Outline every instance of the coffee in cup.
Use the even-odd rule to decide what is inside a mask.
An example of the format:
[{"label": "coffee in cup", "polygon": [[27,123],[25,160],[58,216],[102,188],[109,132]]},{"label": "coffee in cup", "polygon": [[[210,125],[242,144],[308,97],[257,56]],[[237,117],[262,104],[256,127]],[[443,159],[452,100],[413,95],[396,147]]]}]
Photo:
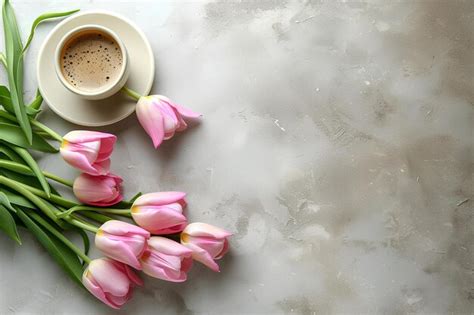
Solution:
[{"label": "coffee in cup", "polygon": [[61,70],[63,75],[67,81],[78,89],[91,92],[100,90],[114,82],[119,78],[123,57],[119,46],[112,37],[100,32],[94,31],[80,33],[65,44],[61,53]]},{"label": "coffee in cup", "polygon": [[89,99],[99,99],[107,97],[117,92],[124,84],[128,75],[126,50],[116,35],[109,30],[103,27],[94,25],[87,25],[74,30],[64,38],[57,51],[57,70],[59,78],[65,86],[73,92],[81,95]]}]

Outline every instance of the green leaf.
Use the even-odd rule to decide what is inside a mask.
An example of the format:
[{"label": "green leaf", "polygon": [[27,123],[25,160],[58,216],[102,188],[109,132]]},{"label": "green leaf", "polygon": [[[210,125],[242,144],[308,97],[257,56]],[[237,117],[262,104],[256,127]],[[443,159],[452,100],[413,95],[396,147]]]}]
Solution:
[{"label": "green leaf", "polygon": [[20,245],[21,245],[21,241],[16,227],[16,224],[12,216],[7,209],[7,208],[2,205],[0,205],[0,229],[4,231],[10,238],[14,240]]},{"label": "green leaf", "polygon": [[10,92],[6,86],[0,85],[0,105],[2,105],[4,109],[10,113],[14,113],[13,104],[12,106]]},{"label": "green leaf", "polygon": [[4,123],[11,124],[11,123],[12,122],[7,119],[3,117],[0,117],[0,123]]},{"label": "green leaf", "polygon": [[[84,253],[86,256],[89,255],[89,251],[91,247],[91,242],[88,235],[87,234],[85,231],[74,226],[72,226],[71,229],[71,231],[77,232],[81,237],[82,238],[82,242],[84,246]],[[82,261],[83,266],[86,262],[87,261]]]},{"label": "green leaf", "polygon": [[[3,86],[0,85],[0,103],[6,111],[14,115],[16,115],[15,114],[12,103],[11,98],[10,92],[7,87]],[[38,97],[38,94],[35,99],[26,109],[27,114],[33,117],[34,117],[42,110],[39,110],[39,106],[40,106],[43,100],[42,96]],[[15,117],[14,122],[16,123],[18,122],[15,116],[14,119]],[[37,104],[39,101],[39,105]]]},{"label": "green leaf", "polygon": [[12,206],[8,197],[3,191],[0,191],[0,205],[2,205],[12,212],[16,212],[16,211]]},{"label": "green leaf", "polygon": [[0,168],[10,170],[14,172],[21,173],[19,174],[34,176],[33,172],[28,166],[23,164],[25,162],[19,163],[8,160],[2,159],[0,159]]},{"label": "green leaf", "polygon": [[51,189],[50,191],[50,186],[45,177],[42,171],[39,166],[34,159],[26,149],[20,147],[14,146],[10,147],[23,159],[33,172],[40,183],[47,196],[50,197]]},{"label": "green leaf", "polygon": [[[86,256],[88,255],[90,248],[90,240],[86,232],[80,228],[77,227],[69,223],[66,223],[64,226],[64,230],[76,232],[81,236],[83,244],[83,251]],[[63,211],[65,211],[65,209],[64,209],[60,207],[57,207]],[[84,261],[83,261],[84,263],[86,262]]]},{"label": "green leaf", "polygon": [[[42,187],[35,176],[27,175],[20,174],[6,169],[0,169],[0,174],[8,178],[37,189],[45,194],[43,198],[47,197],[45,193],[43,192]],[[16,198],[9,195],[10,199],[12,203],[31,208],[37,208],[37,206],[32,206],[32,204],[29,200],[24,198],[18,199],[23,196],[18,195],[17,202],[13,202],[11,198]],[[50,188],[52,193],[50,196],[55,203],[59,197],[61,198],[59,193],[51,184]],[[7,191],[4,192],[8,195]],[[72,206],[69,203],[68,206]]]},{"label": "green leaf", "polygon": [[21,183],[35,188],[42,189],[41,185],[35,176],[21,174],[7,169],[2,168],[1,170],[0,168],[0,174],[1,174],[13,180],[17,181]]},{"label": "green leaf", "polygon": [[40,151],[45,152],[54,153],[59,151],[50,144],[43,138],[37,134],[33,134],[32,142],[31,146],[25,138],[19,127],[11,124],[4,123],[0,123],[0,139],[12,144],[25,148],[29,148]]},{"label": "green leaf", "polygon": [[24,160],[8,146],[7,146],[2,143],[0,143],[0,153],[2,153],[6,156],[12,161],[19,163],[24,163]]},{"label": "green leaf", "polygon": [[79,11],[79,9],[70,11],[65,12],[61,12],[47,13],[41,15],[34,21],[32,26],[31,29],[30,34],[24,48],[23,49],[23,53],[26,51],[30,44],[34,36],[35,30],[38,25],[42,22],[51,19],[59,18],[64,17],[70,15]]},{"label": "green leaf", "polygon": [[21,42],[21,38],[14,12],[8,0],[4,0],[2,13],[4,29],[7,67],[8,78],[10,89],[12,107],[19,124],[28,144],[32,144],[33,138],[32,129],[26,113],[26,107],[24,106],[23,95],[23,59],[22,55],[23,47]]},{"label": "green leaf", "polygon": [[[36,116],[43,110],[39,109],[34,109],[33,107],[27,106],[26,109],[27,115],[32,118],[36,118]],[[42,100],[42,96],[41,98],[41,102],[39,104],[41,107]],[[31,119],[30,122],[31,124]]]},{"label": "green leaf", "polygon": [[34,100],[27,106],[27,114],[33,117],[33,118],[36,117],[39,112],[41,112],[40,108],[43,101],[43,98],[39,90],[40,89],[38,89]]},{"label": "green leaf", "polygon": [[[35,176],[20,174],[16,172],[11,171],[7,169],[0,169],[0,174],[4,175],[6,177],[19,182],[26,185],[36,188],[42,192],[43,192],[42,187],[38,180]],[[60,195],[52,185],[50,187],[51,191],[53,194],[58,196]],[[46,194],[44,197],[46,198]]]},{"label": "green leaf", "polygon": [[38,109],[39,109],[43,100],[43,98],[39,89],[37,89],[36,93],[35,98],[28,106],[33,108],[37,110]]},{"label": "green leaf", "polygon": [[7,67],[7,63],[5,54],[2,52],[0,52],[0,62],[5,68]]},{"label": "green leaf", "polygon": [[27,199],[21,195],[17,195],[17,194],[1,187],[2,191],[6,196],[11,204],[28,208],[33,209],[37,209],[37,207]]},{"label": "green leaf", "polygon": [[76,254],[70,249],[62,243],[54,236],[48,230],[52,231],[55,228],[37,214],[33,212],[29,212],[28,216],[22,209],[17,208],[17,214],[20,219],[30,231],[57,262],[76,283],[82,285],[81,279],[82,277],[82,265]]},{"label": "green leaf", "polygon": [[86,255],[88,255],[90,248],[90,240],[87,234],[84,230],[77,228],[74,229],[74,230],[79,233],[83,241],[84,249],[85,256]]}]

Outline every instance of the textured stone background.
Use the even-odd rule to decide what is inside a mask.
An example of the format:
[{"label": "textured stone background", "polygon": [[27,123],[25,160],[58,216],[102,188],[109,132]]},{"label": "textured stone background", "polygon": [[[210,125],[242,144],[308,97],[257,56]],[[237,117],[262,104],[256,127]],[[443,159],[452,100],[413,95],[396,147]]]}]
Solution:
[{"label": "textured stone background", "polygon": [[[25,34],[35,16],[43,12],[78,7],[82,9],[102,8],[121,13],[135,21],[146,32],[155,52],[157,68],[154,90],[204,113],[203,122],[155,151],[134,117],[106,129],[120,136],[113,158],[113,170],[125,178],[127,197],[135,191],[183,190],[189,193],[189,213],[192,220],[210,222],[235,232],[231,252],[222,262],[222,273],[215,274],[196,264],[186,284],[172,284],[147,278],[145,289],[137,290],[133,301],[117,314],[267,313],[317,314],[322,313],[471,313],[474,308],[474,228],[473,207],[474,1],[246,1],[238,2],[74,1],[12,1]],[[24,244],[21,248],[0,235],[0,314],[109,314],[114,313],[69,281],[37,243],[23,231]],[[34,71],[38,47],[54,23],[42,26],[27,57],[26,89],[31,97],[37,84]],[[54,155],[41,159],[42,167],[71,178],[76,174]],[[42,120],[63,133],[75,128],[45,109]]]}]

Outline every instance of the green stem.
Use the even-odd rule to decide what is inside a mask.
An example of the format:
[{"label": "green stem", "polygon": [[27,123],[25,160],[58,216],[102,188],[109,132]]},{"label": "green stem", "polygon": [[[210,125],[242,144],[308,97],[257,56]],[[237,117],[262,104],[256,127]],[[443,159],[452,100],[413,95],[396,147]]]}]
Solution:
[{"label": "green stem", "polygon": [[17,184],[23,187],[23,188],[37,196],[47,199],[52,202],[58,205],[62,206],[66,208],[70,208],[75,206],[78,205],[78,204],[70,200],[64,198],[60,196],[53,194],[51,194],[49,198],[45,192],[41,190],[27,185],[22,183],[17,182]]},{"label": "green stem", "polygon": [[33,173],[31,169],[23,164],[12,161],[6,160],[0,160],[0,168],[8,169],[9,170],[20,174],[27,175],[33,175]]},{"label": "green stem", "polygon": [[102,224],[106,222],[114,219],[108,216],[104,215],[100,213],[92,212],[86,212],[88,211],[81,213],[81,216],[91,219]]},{"label": "green stem", "polygon": [[135,100],[138,101],[142,96],[138,93],[130,89],[125,86],[122,88],[122,92],[123,92]]},{"label": "green stem", "polygon": [[[19,193],[28,199],[34,204],[42,211],[51,219],[55,222],[59,224],[59,220],[53,210],[49,208],[47,204],[44,202],[36,195],[29,190],[25,188],[26,185],[20,183],[10,179],[4,176],[0,176],[0,183],[6,186]],[[37,191],[41,192],[47,198],[46,193],[40,190]]]},{"label": "green stem", "polygon": [[79,205],[71,208],[67,211],[62,214],[61,213],[61,217],[70,215],[74,212],[79,211],[91,211],[107,213],[121,215],[129,217],[131,217],[131,214],[130,209],[124,209],[104,208],[95,207]]},{"label": "green stem", "polygon": [[129,201],[126,201],[129,205],[130,203],[130,207],[134,202],[135,200],[139,198],[142,194],[142,192],[140,192],[136,193]]},{"label": "green stem", "polygon": [[1,64],[5,67],[6,70],[7,68],[7,63],[5,54],[2,51],[0,54],[0,60]]},{"label": "green stem", "polygon": [[[26,175],[34,175],[33,171],[28,167],[25,165],[12,161],[4,160],[0,160],[0,168],[4,168],[12,171],[15,172]],[[45,171],[41,171],[43,172],[44,176],[55,181],[70,187],[74,186],[72,185],[74,184],[70,181]]]},{"label": "green stem", "polygon": [[73,182],[63,178],[55,175],[46,171],[43,171],[44,176],[50,179],[62,184],[66,186],[73,187]]},{"label": "green stem", "polygon": [[88,264],[91,262],[91,259],[81,250],[68,239],[46,221],[37,214],[31,211],[30,216],[31,216],[40,224],[61,241],[75,253],[85,262]]},{"label": "green stem", "polygon": [[38,130],[37,132],[36,130],[36,134],[42,136],[44,138],[49,139],[53,139],[53,140],[56,138],[51,137],[51,135],[43,131]]},{"label": "green stem", "polygon": [[11,121],[15,123],[17,123],[17,118],[14,116],[3,110],[0,110],[0,117],[2,117]]},{"label": "green stem", "polygon": [[48,134],[53,138],[58,141],[61,142],[63,141],[63,138],[53,130],[48,127],[45,125],[34,119],[30,119],[31,124],[36,127]]},{"label": "green stem", "polygon": [[[33,118],[30,118],[30,122],[31,124],[50,136],[54,139],[62,143],[63,139],[63,138],[53,130]],[[0,110],[0,117],[2,117],[16,123],[17,121],[16,117],[2,110],[1,112]]]},{"label": "green stem", "polygon": [[72,218],[66,218],[65,220],[71,224],[84,230],[85,230],[89,231],[93,233],[97,233],[99,229],[96,227],[90,224],[84,222],[80,220]]}]

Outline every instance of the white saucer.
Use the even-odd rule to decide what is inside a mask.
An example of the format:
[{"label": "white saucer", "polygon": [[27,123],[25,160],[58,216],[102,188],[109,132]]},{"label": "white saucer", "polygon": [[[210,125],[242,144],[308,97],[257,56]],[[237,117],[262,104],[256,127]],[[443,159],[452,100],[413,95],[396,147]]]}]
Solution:
[{"label": "white saucer", "polygon": [[102,126],[112,124],[125,118],[135,111],[136,101],[124,95],[120,92],[113,96],[103,100],[93,101],[83,99],[66,89],[59,80],[55,72],[54,59],[56,47],[64,34],[75,27],[86,24],[95,24],[102,25],[114,31],[122,40],[129,54],[130,74],[126,86],[136,91],[142,95],[148,95],[152,87],[154,76],[154,57],[149,43],[145,36],[131,21],[117,14],[104,11],[88,11],[76,14],[64,20],[53,29],[45,40],[39,52],[37,67],[37,78],[40,91],[45,101],[53,111],[66,120],[79,125],[88,126]]}]

